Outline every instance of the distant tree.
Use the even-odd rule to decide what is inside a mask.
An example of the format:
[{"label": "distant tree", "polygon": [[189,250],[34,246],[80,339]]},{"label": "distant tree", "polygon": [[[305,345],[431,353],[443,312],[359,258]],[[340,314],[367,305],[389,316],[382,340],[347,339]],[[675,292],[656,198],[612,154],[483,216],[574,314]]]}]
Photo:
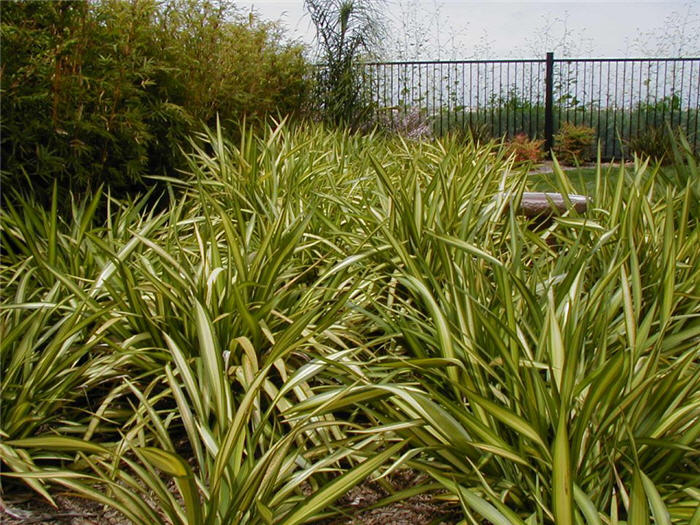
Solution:
[{"label": "distant tree", "polygon": [[479,39],[478,44],[467,49],[458,44],[459,36],[469,31],[469,21],[457,27],[451,20],[446,19],[443,12],[444,2],[433,0],[432,5],[426,10],[426,0],[396,0],[394,14],[391,18],[391,36],[385,47],[385,55],[391,60],[411,61],[422,60],[457,60],[487,58],[490,54],[492,46],[484,29]]},{"label": "distant tree", "polygon": [[585,29],[578,30],[571,28],[569,21],[569,13],[565,11],[563,16],[557,17],[552,17],[548,14],[542,16],[542,27],[532,33],[530,37],[526,39],[523,51],[530,56],[540,57],[548,52],[554,52],[557,57],[571,57],[590,56],[593,48],[593,41],[590,37],[586,36],[587,32]]},{"label": "distant tree", "polygon": [[392,22],[396,28],[388,45],[387,54],[391,59],[400,60],[440,60],[442,53],[440,42],[441,36],[440,32],[442,4],[435,1],[428,14],[419,0],[398,0],[396,7],[396,13]]},{"label": "distant tree", "polygon": [[671,12],[659,26],[649,31],[639,32],[630,45],[628,52],[644,56],[657,57],[700,57],[700,14],[697,10],[697,4],[687,2],[682,9]]},{"label": "distant tree", "polygon": [[358,66],[361,58],[376,57],[376,51],[380,49],[383,31],[383,17],[380,10],[383,0],[305,0],[304,5],[316,30],[319,66],[317,70],[317,96],[324,118],[331,123],[357,127],[361,125],[367,115],[369,107],[366,87],[363,83],[362,73]]}]

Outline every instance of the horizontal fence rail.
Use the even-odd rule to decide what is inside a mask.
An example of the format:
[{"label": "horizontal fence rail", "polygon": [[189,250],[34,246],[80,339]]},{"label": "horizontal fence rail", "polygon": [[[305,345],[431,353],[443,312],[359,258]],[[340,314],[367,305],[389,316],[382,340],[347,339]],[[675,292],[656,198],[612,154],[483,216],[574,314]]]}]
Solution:
[{"label": "horizontal fence rail", "polygon": [[547,146],[552,146],[553,136],[564,122],[592,127],[596,132],[605,159],[620,158],[627,141],[668,125],[685,133],[692,147],[697,151],[700,126],[700,58],[555,59],[549,52],[545,59],[525,60],[490,60],[366,63],[361,66],[363,87],[375,111],[375,118],[400,128],[420,116],[429,121],[435,135],[468,130],[480,137],[512,137],[520,133],[546,140]]}]

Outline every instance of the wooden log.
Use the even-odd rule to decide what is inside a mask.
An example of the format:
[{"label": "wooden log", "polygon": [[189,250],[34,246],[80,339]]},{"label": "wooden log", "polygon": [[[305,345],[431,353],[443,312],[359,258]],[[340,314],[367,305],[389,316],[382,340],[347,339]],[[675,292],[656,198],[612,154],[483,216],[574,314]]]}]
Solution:
[{"label": "wooden log", "polygon": [[[561,193],[540,192],[524,192],[517,212],[529,218],[545,217],[550,215],[554,212],[563,213],[570,208]],[[568,199],[574,210],[578,213],[585,213],[588,207],[589,197],[583,195],[569,194]]]}]

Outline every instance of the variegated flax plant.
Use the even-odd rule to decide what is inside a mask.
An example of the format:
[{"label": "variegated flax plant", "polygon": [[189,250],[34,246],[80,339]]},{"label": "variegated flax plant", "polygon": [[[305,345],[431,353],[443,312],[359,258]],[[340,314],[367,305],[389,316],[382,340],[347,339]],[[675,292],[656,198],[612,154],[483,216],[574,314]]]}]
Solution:
[{"label": "variegated flax plant", "polygon": [[[390,490],[385,475],[405,468],[422,473],[414,487],[389,495],[386,502],[426,492],[460,507],[464,523],[700,524],[700,186],[700,171],[680,142],[675,168],[661,168],[644,159],[612,169],[598,165],[587,213],[565,212],[536,228],[516,211],[530,180],[526,169],[495,144],[466,144],[450,137],[431,143],[282,124],[257,135],[246,131],[234,145],[215,129],[193,141],[187,180],[170,180],[170,207],[153,207],[154,195],[128,201],[114,200],[106,189],[73,204],[68,217],[17,194],[2,207],[1,331],[2,385],[1,457],[5,492],[22,482],[51,502],[58,489],[109,504],[135,523],[307,523],[347,513],[336,501],[357,484],[373,478]],[[581,192],[555,162],[552,189],[566,195]]]}]

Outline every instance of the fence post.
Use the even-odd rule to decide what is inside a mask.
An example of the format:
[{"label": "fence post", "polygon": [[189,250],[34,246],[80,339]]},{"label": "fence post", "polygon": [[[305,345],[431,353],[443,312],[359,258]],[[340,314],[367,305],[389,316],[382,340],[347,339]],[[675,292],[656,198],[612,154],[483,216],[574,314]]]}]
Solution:
[{"label": "fence post", "polygon": [[553,52],[547,52],[546,57],[545,93],[545,121],[544,125],[545,143],[545,151],[548,155],[553,147],[553,76],[554,54]]}]

